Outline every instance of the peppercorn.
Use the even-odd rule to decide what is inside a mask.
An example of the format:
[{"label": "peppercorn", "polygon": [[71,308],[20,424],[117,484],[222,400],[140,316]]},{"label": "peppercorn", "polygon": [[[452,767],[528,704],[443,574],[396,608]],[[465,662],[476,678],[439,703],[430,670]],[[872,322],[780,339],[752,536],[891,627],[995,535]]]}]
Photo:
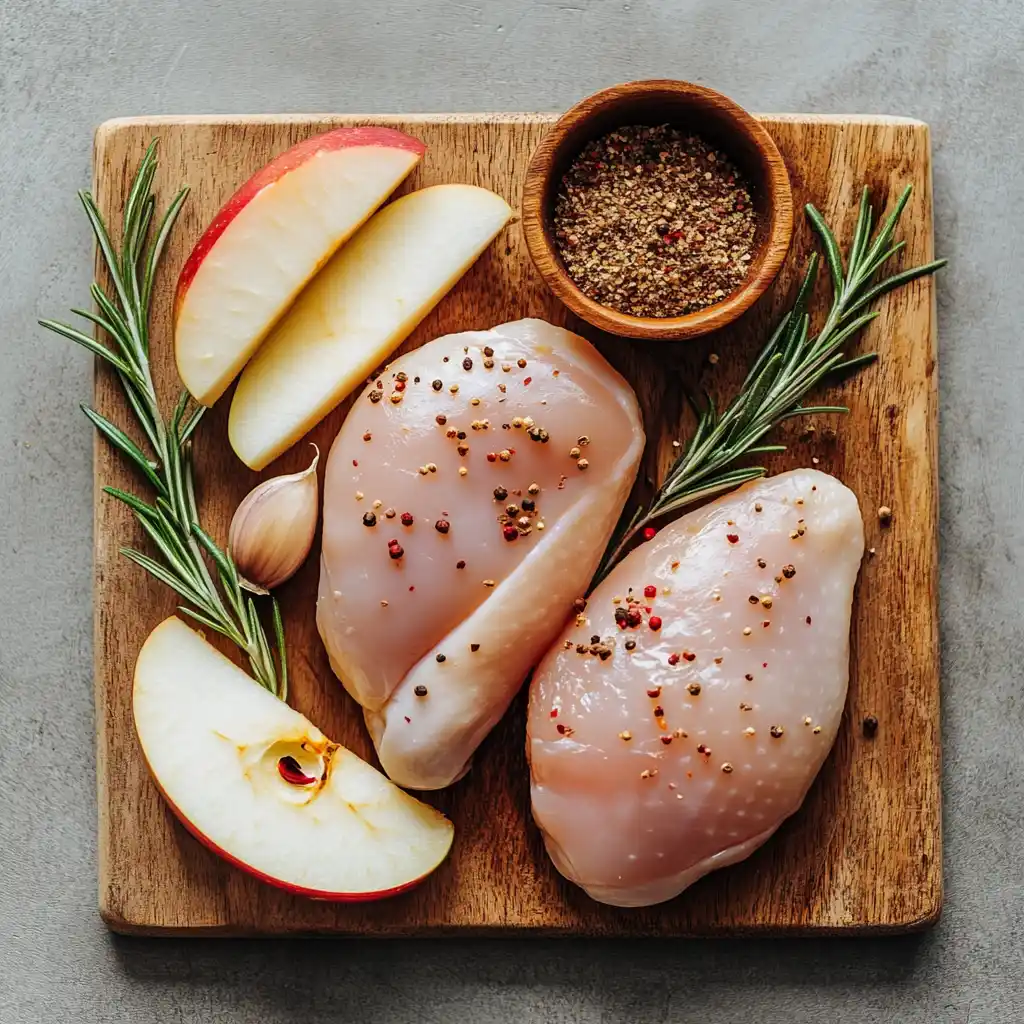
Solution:
[{"label": "peppercorn", "polygon": [[450,522],[444,519],[440,519],[435,522],[435,530],[441,534],[448,534],[450,527]]},{"label": "peppercorn", "polygon": [[424,697],[428,695],[428,690],[426,686],[422,684],[415,685],[414,692],[415,696],[420,697]]},{"label": "peppercorn", "polygon": [[513,524],[509,524],[503,527],[503,537],[508,542],[515,541],[519,535],[517,528]]},{"label": "peppercorn", "polygon": [[471,370],[473,366],[473,362],[471,358],[467,356],[467,357],[463,359],[462,364],[463,369],[467,371]]},{"label": "peppercorn", "polygon": [[651,616],[648,623],[650,629],[654,631],[660,630],[663,622],[659,616]]},{"label": "peppercorn", "polygon": [[878,719],[873,715],[868,715],[863,719],[862,728],[864,736],[868,738],[874,738],[877,733],[879,725]]},{"label": "peppercorn", "polygon": [[533,441],[546,444],[550,438],[548,431],[540,427],[534,426],[529,429],[528,435]]},{"label": "peppercorn", "polygon": [[[562,177],[553,213],[556,242],[570,275],[590,298],[632,315],[659,317],[680,315],[717,303],[742,282],[749,268],[758,220],[746,182],[728,158],[700,137],[669,126],[625,126],[588,143]],[[617,245],[615,261],[600,257]]]},{"label": "peppercorn", "polygon": [[521,507],[523,511],[529,512],[533,512],[535,509],[535,503],[532,499],[528,498],[524,498],[521,503]]},{"label": "peppercorn", "polygon": [[435,417],[436,423],[443,426],[447,423],[447,418],[445,414],[441,413]]},{"label": "peppercorn", "polygon": [[398,560],[402,558],[404,554],[404,550],[396,540],[391,540],[388,544],[388,549],[389,555],[392,560]]},{"label": "peppercorn", "polygon": [[508,497],[508,493],[507,489],[501,486],[494,488],[493,493],[494,500],[499,501],[503,501]]},{"label": "peppercorn", "polygon": [[437,663],[443,663],[446,661],[446,657],[443,653],[438,653],[435,659]]},{"label": "peppercorn", "polygon": [[465,560],[459,560],[456,564],[456,568],[460,570],[465,568],[466,564]]},{"label": "peppercorn", "polygon": [[414,522],[414,518],[412,514],[408,512],[403,512],[401,515],[400,520],[403,526],[410,527]]},{"label": "peppercorn", "polygon": [[374,527],[377,521],[376,516],[373,512],[368,512],[363,515],[362,520],[363,524],[368,527]]}]

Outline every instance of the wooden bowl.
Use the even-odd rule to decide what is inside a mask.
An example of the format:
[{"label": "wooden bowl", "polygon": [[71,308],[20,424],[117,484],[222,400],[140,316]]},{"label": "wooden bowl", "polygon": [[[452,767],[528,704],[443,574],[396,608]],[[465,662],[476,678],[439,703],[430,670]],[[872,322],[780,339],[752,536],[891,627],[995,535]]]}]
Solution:
[{"label": "wooden bowl", "polygon": [[[557,297],[577,315],[604,331],[633,338],[671,340],[694,338],[721,327],[739,317],[764,293],[780,269],[790,245],[793,226],[792,194],[786,166],[770,135],[756,119],[727,97],[704,87],[676,80],[637,81],[609,88],[580,101],[557,120],[534,153],[527,171],[522,204],[523,229],[530,255],[539,273]],[[553,231],[554,205],[562,177],[585,144],[619,127],[636,124],[654,125],[669,124],[698,134],[726,153],[748,180],[759,220],[749,272],[738,288],[722,300],[699,311],[676,317],[636,317],[591,300],[572,280],[558,252]]]}]

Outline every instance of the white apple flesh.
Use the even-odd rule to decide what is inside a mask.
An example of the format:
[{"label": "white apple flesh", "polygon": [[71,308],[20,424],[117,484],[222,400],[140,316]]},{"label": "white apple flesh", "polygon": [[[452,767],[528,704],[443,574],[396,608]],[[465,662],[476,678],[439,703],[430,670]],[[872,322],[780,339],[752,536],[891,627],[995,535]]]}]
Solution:
[{"label": "white apple flesh", "polygon": [[241,376],[230,410],[229,437],[236,454],[252,469],[261,469],[297,441],[389,356],[479,256],[512,215],[507,202],[492,192],[473,185],[438,185],[405,195],[384,208],[327,264],[273,330]]},{"label": "white apple flesh", "polygon": [[332,742],[303,716],[262,688],[179,619],[171,617],[154,629],[137,659],[133,693],[133,710],[138,737],[153,777],[172,809],[193,835],[224,858],[266,882],[310,897],[342,901],[370,900],[396,894],[420,882],[445,859],[453,840],[453,825],[441,813],[406,794],[360,758]]},{"label": "white apple flesh", "polygon": [[274,324],[310,278],[375,211],[421,159],[426,147],[421,142],[392,128],[342,128],[307,140],[286,151],[246,182],[223,207],[197,243],[180,273],[175,303],[175,350],[179,376],[198,402],[211,406],[224,392]]}]

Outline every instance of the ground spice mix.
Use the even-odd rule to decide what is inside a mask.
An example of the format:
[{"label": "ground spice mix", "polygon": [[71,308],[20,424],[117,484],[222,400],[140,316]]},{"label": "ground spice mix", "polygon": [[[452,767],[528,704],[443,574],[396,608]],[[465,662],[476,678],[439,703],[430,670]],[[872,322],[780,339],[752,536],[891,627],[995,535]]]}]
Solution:
[{"label": "ground spice mix", "polygon": [[728,158],[705,140],[670,126],[626,126],[587,144],[560,183],[554,218],[556,242],[570,276],[587,296],[628,315],[652,317],[680,316],[719,302],[738,287],[747,275],[757,223],[748,185]]}]

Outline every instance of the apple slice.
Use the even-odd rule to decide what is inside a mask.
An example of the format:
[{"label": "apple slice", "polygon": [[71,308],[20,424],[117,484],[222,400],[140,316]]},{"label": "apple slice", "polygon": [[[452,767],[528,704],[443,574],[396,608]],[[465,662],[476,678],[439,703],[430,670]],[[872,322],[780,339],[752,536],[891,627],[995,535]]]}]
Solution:
[{"label": "apple slice", "polygon": [[445,859],[453,839],[453,825],[442,814],[405,793],[360,758],[327,739],[313,724],[260,686],[180,620],[172,616],[157,627],[144,644],[136,664],[132,702],[136,729],[148,765],[167,802],[191,833],[220,856],[266,882],[310,897],[343,901],[371,900],[404,891],[428,875]]},{"label": "apple slice", "polygon": [[229,438],[236,453],[251,469],[261,469],[311,429],[399,345],[471,265],[510,218],[512,212],[505,200],[486,189],[462,184],[433,186],[401,197],[382,210],[327,264],[277,325],[240,377],[229,416]]},{"label": "apple slice", "polygon": [[211,406],[231,383],[266,334],[310,278],[372,214],[421,159],[426,147],[419,141],[392,128],[340,128],[304,141],[283,153],[246,182],[221,209],[193,249],[180,274],[175,301],[175,350],[179,376],[198,402]]}]

